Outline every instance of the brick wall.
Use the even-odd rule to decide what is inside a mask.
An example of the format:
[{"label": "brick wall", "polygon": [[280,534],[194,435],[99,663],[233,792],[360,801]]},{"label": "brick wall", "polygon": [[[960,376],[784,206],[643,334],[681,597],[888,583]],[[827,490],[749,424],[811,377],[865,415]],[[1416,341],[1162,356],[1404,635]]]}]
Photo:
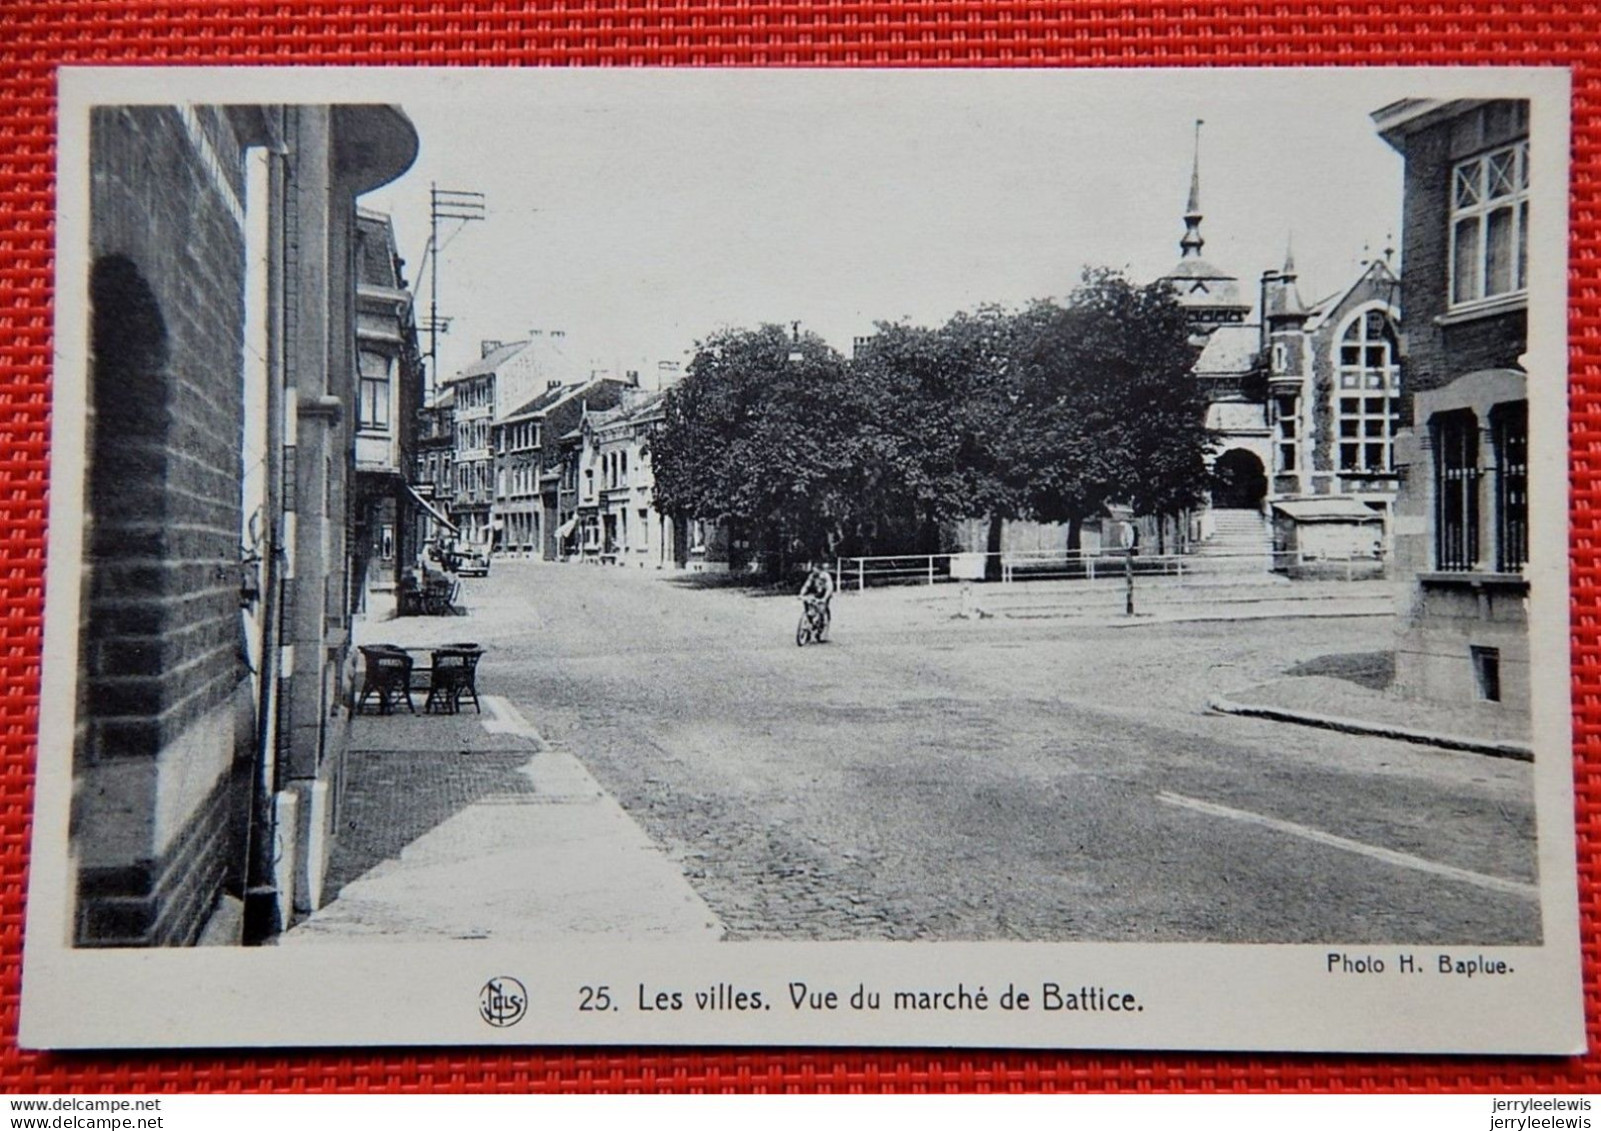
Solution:
[{"label": "brick wall", "polygon": [[79,945],[185,945],[195,943],[228,876],[228,851],[234,834],[228,778],[221,778],[189,816],[184,833],[158,855],[132,861],[124,866],[105,865],[84,869],[79,880],[79,905],[76,912],[76,938]]},{"label": "brick wall", "polygon": [[87,529],[80,679],[82,712],[76,758],[80,802],[74,840],[84,867],[77,919],[81,944],[192,941],[227,869],[224,784],[246,728],[235,725],[243,671],[239,645],[238,581],[244,242],[240,222],[244,194],[240,150],[226,117],[210,108],[116,107],[95,109],[92,115],[90,461],[85,502]]},{"label": "brick wall", "polygon": [[1450,252],[1450,191],[1454,163],[1478,149],[1507,139],[1481,136],[1479,142],[1465,141],[1458,119],[1449,119],[1406,138],[1403,219],[1403,294],[1407,348],[1403,366],[1403,389],[1410,393],[1435,389],[1465,373],[1492,368],[1516,368],[1526,341],[1526,313],[1521,309],[1450,325],[1440,323],[1449,308]]}]

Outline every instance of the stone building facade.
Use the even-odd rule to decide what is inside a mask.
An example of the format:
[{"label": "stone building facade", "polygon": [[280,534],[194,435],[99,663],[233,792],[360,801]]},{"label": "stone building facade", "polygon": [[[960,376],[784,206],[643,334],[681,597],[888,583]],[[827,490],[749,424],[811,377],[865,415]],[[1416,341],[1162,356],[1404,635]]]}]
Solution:
[{"label": "stone building facade", "polygon": [[403,113],[389,106],[106,106],[90,114],[90,301],[87,449],[71,846],[77,870],[73,940],[79,945],[167,945],[263,938],[317,903],[332,830],[348,708],[353,446],[351,411],[355,397],[355,196],[399,176],[416,157],[417,135]]},{"label": "stone building facade", "polygon": [[[454,441],[452,454],[454,482],[449,499],[450,517],[465,539],[505,548],[510,530],[506,516],[514,516],[516,544],[520,549],[551,542],[541,484],[530,495],[521,471],[537,459],[542,468],[554,461],[545,457],[550,428],[536,422],[538,415],[582,388],[605,400],[597,381],[620,387],[622,382],[594,375],[568,353],[564,331],[533,331],[522,341],[483,341],[480,359],[453,376],[446,385],[453,399]],[[564,430],[576,427],[581,409],[562,414]],[[513,470],[518,470],[517,493],[513,495]]]},{"label": "stone building facade", "polygon": [[655,510],[651,442],[665,420],[665,393],[625,389],[621,403],[613,409],[586,412],[582,422],[582,440],[578,464],[578,544],[581,556],[610,564],[660,569],[682,567],[688,563],[689,547],[684,525]]}]

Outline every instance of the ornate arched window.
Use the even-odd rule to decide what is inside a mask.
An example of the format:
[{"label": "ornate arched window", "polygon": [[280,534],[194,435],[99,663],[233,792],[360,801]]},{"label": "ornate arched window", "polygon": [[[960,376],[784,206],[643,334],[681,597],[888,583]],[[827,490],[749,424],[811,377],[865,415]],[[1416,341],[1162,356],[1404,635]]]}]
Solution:
[{"label": "ornate arched window", "polygon": [[1383,309],[1370,308],[1351,320],[1340,336],[1336,388],[1334,392],[1334,413],[1338,466],[1341,472],[1371,473],[1388,472],[1392,466],[1392,443],[1397,427],[1400,402],[1398,351],[1394,324]]}]

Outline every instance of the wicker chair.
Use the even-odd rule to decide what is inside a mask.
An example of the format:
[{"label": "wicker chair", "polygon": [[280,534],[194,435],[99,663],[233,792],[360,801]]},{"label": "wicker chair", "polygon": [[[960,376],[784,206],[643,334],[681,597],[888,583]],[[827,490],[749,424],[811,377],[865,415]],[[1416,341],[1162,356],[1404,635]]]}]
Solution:
[{"label": "wicker chair", "polygon": [[459,580],[446,576],[439,576],[428,579],[422,594],[422,611],[427,615],[443,616],[453,614],[461,590]]},{"label": "wicker chair", "polygon": [[425,703],[425,713],[458,713],[464,695],[470,697],[478,714],[482,712],[476,688],[476,666],[483,650],[475,646],[454,645],[435,650],[432,655],[432,670],[428,697]]},{"label": "wicker chair", "polygon": [[363,711],[370,696],[377,694],[379,714],[389,714],[394,706],[403,700],[414,715],[416,711],[410,688],[413,660],[404,650],[392,645],[374,645],[359,647],[364,659],[364,680],[357,706],[358,714]]}]

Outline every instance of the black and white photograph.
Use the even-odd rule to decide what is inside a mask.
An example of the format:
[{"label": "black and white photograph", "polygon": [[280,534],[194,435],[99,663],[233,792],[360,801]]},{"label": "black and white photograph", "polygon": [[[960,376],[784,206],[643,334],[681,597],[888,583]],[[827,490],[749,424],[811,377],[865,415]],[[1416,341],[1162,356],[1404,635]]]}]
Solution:
[{"label": "black and white photograph", "polygon": [[1582,1047],[1567,658],[1565,306],[1569,76],[1562,70],[622,72],[63,70],[46,670],[21,1035],[33,1047],[434,1043],[870,1044],[1559,1052]]}]

